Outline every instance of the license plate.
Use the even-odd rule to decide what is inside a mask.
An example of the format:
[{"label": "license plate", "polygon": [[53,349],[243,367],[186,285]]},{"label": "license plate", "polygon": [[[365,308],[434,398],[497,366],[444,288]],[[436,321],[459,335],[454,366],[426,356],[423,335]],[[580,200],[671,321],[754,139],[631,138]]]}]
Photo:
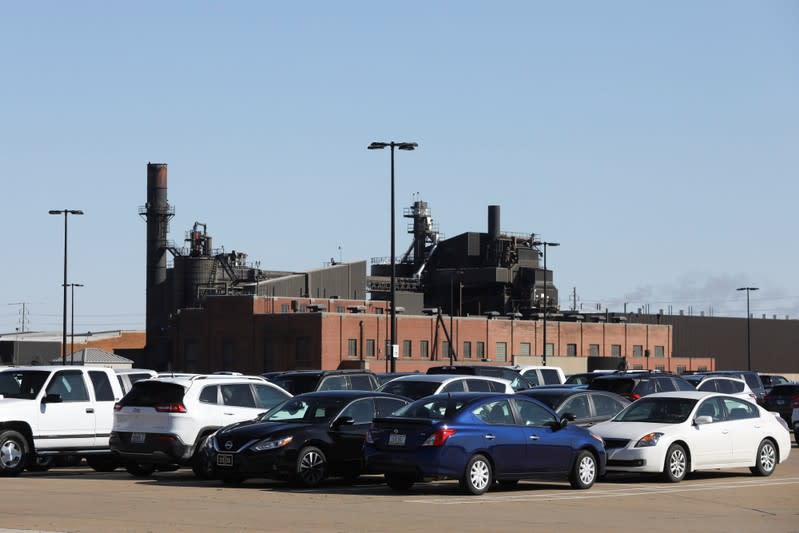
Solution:
[{"label": "license plate", "polygon": [[223,466],[227,467],[233,465],[233,458],[232,454],[218,454],[216,458],[216,462],[217,466]]},{"label": "license plate", "polygon": [[406,441],[406,434],[397,434],[393,433],[389,435],[388,444],[392,446],[404,446]]},{"label": "license plate", "polygon": [[138,433],[132,433],[131,435],[130,442],[133,444],[140,444],[145,442],[145,433],[140,433],[136,432]]},{"label": "license plate", "polygon": [[778,399],[776,402],[777,405],[782,405],[787,404],[787,400],[782,399]]}]

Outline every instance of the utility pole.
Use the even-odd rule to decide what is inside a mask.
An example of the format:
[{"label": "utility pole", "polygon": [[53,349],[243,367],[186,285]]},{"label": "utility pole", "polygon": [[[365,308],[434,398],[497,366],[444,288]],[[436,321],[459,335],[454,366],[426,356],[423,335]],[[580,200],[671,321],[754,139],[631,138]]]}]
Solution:
[{"label": "utility pole", "polygon": [[573,287],[573,299],[572,310],[575,311],[577,310],[577,302],[576,291],[576,287]]},{"label": "utility pole", "polygon": [[27,309],[28,302],[16,302],[14,303],[9,303],[8,305],[22,306],[21,319],[21,325],[19,329],[21,333],[26,333]]}]

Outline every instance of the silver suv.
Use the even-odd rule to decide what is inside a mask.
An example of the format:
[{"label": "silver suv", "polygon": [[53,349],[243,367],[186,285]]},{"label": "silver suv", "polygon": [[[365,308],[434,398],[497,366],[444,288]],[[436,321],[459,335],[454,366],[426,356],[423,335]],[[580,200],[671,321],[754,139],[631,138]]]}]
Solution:
[{"label": "silver suv", "polygon": [[175,470],[181,466],[191,466],[198,477],[204,477],[207,469],[197,453],[206,437],[220,428],[234,423],[253,419],[291,396],[288,392],[258,376],[195,375],[196,376],[148,379],[134,383],[132,389],[115,406],[113,429],[110,440],[111,449],[121,457],[128,472],[135,476],[147,476],[155,470],[168,471]]}]

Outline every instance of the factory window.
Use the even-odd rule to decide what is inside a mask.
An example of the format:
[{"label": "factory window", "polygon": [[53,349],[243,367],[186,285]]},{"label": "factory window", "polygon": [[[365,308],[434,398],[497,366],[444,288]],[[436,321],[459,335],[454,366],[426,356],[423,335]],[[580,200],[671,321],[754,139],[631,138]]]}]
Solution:
[{"label": "factory window", "polygon": [[344,313],[345,310],[343,306],[337,305],[336,308],[336,312],[339,313]]},{"label": "factory window", "polygon": [[403,340],[403,344],[402,353],[403,357],[412,357],[412,341],[410,340]]},{"label": "factory window", "polygon": [[351,357],[355,357],[358,355],[357,352],[357,339],[348,339],[347,344],[348,342],[348,348],[347,355]]},{"label": "factory window", "polygon": [[184,343],[184,370],[188,372],[194,372],[199,370],[201,356],[200,343],[196,340],[186,340]]},{"label": "factory window", "polygon": [[567,356],[576,356],[577,354],[577,345],[575,344],[567,344]]},{"label": "factory window", "polygon": [[477,342],[476,350],[476,354],[477,358],[481,359],[485,359],[485,344],[482,340]]},{"label": "factory window", "polygon": [[281,304],[280,308],[280,312],[283,313],[288,313],[289,311],[289,304],[283,303],[285,304]]},{"label": "factory window", "polygon": [[531,355],[531,344],[529,343],[524,343],[524,342],[520,344],[520,355],[523,356],[527,356]]},{"label": "factory window", "polygon": [[376,314],[379,315],[383,315],[384,313],[384,309],[382,308],[376,308],[375,311]]},{"label": "factory window", "polygon": [[275,351],[275,345],[274,340],[269,338],[264,338],[264,351],[263,366],[265,371],[273,371],[278,367],[277,363]]},{"label": "factory window", "polygon": [[686,371],[687,370],[685,365],[677,365],[676,369],[678,374],[684,374]]},{"label": "factory window", "polygon": [[700,365],[697,370],[699,372],[706,372],[707,370],[707,366],[701,365]]},{"label": "factory window", "polygon": [[507,342],[496,342],[496,361],[506,361],[507,357]]},{"label": "factory window", "polygon": [[663,371],[665,370],[665,366],[663,365],[656,365],[656,371],[664,372]]},{"label": "factory window", "polygon": [[611,347],[611,355],[616,357],[620,357],[622,355],[621,352],[621,345],[617,344],[612,344]]},{"label": "factory window", "polygon": [[420,343],[420,357],[425,358],[429,358],[429,341],[427,340],[421,340]]},{"label": "factory window", "polygon": [[450,346],[448,341],[442,341],[441,348],[441,357],[448,357],[450,352],[449,351],[449,346]]},{"label": "factory window", "polygon": [[553,356],[554,354],[554,344],[552,343],[547,343],[545,346],[545,354],[548,356]]},{"label": "factory window", "polygon": [[641,345],[633,345],[633,354],[632,352],[633,357],[639,357],[639,358],[643,356],[643,346]]},{"label": "factory window", "polygon": [[633,370],[643,370],[643,365],[639,364],[635,364],[634,366],[633,364]]},{"label": "factory window", "polygon": [[222,345],[222,370],[237,370],[237,341],[230,339],[224,339]]},{"label": "factory window", "polygon": [[299,312],[303,313],[307,312],[307,306],[304,304],[302,304],[299,309]]},{"label": "factory window", "polygon": [[665,356],[664,351],[664,347],[662,346],[657,346],[656,344],[655,349],[655,357],[658,358],[662,358]]},{"label": "factory window", "polygon": [[366,356],[370,357],[374,357],[375,355],[375,340],[373,339],[366,339]]},{"label": "factory window", "polygon": [[295,359],[297,368],[312,368],[313,366],[312,356],[310,346],[310,337],[306,336],[297,337],[295,341]]},{"label": "factory window", "polygon": [[589,356],[598,356],[600,355],[599,344],[590,344],[589,347]]},{"label": "factory window", "polygon": [[472,357],[472,349],[471,351],[472,346],[470,341],[464,341],[463,346],[463,350],[462,357],[465,359],[471,359]]}]

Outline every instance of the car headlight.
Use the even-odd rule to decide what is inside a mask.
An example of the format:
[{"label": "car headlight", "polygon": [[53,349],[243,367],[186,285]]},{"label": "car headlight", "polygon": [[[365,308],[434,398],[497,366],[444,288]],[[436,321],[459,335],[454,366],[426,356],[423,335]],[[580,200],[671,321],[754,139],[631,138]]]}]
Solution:
[{"label": "car headlight", "polygon": [[659,440],[663,435],[663,433],[657,432],[652,432],[641,437],[636,444],[635,447],[647,447],[654,446],[658,444]]},{"label": "car headlight", "polygon": [[596,440],[604,447],[604,443],[605,445],[603,438],[597,434],[593,433],[590,433],[590,436]]},{"label": "car headlight", "polygon": [[276,439],[265,439],[258,442],[251,446],[250,449],[254,451],[264,451],[271,450],[283,447],[287,445],[292,442],[293,438],[292,436],[287,436]]}]

